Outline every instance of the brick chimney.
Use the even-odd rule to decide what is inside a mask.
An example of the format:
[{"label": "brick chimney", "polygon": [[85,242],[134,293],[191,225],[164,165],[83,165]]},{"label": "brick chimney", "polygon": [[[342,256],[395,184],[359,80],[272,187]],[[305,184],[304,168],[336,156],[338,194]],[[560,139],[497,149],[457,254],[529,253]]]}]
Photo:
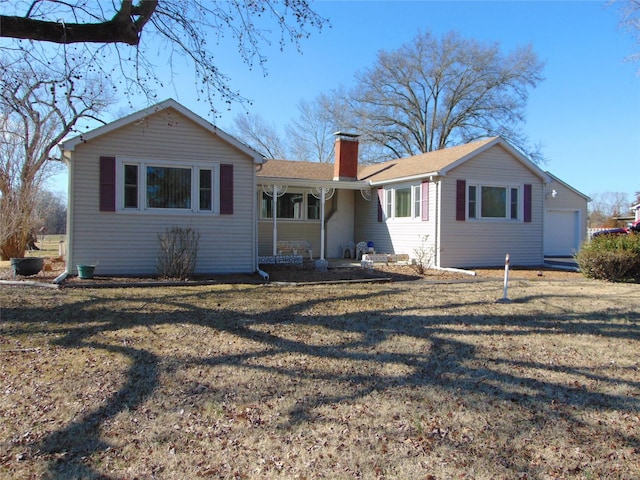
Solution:
[{"label": "brick chimney", "polygon": [[356,180],[358,168],[358,134],[339,132],[336,132],[335,149],[334,180]]}]

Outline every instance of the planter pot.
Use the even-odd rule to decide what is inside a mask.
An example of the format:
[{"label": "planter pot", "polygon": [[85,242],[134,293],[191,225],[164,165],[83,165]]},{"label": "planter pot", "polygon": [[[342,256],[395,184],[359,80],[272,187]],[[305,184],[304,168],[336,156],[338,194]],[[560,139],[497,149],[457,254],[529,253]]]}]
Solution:
[{"label": "planter pot", "polygon": [[79,279],[89,279],[93,278],[95,267],[95,265],[77,265]]},{"label": "planter pot", "polygon": [[23,258],[10,258],[10,264],[12,268],[15,275],[29,276],[34,275],[38,273],[42,270],[44,263],[44,258],[38,257],[27,257]]}]

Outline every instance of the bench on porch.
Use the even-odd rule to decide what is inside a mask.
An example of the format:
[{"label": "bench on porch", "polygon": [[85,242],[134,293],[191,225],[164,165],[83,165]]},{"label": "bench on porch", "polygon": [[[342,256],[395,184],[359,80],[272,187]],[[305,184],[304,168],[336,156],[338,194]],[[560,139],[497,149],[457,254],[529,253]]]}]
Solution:
[{"label": "bench on porch", "polygon": [[277,241],[277,249],[278,255],[299,255],[304,253],[308,253],[310,260],[313,260],[312,252],[312,248],[311,244],[307,241],[301,240],[296,240],[292,241]]}]

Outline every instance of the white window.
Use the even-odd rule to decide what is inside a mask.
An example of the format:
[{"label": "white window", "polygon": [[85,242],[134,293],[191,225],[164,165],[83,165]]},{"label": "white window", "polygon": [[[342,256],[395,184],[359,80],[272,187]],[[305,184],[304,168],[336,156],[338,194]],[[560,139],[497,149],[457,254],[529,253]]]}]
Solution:
[{"label": "white window", "polygon": [[121,211],[147,211],[198,212],[219,213],[219,202],[215,193],[219,188],[219,166],[215,164],[208,164],[202,163],[183,165],[164,161],[146,161],[134,159],[119,158],[117,163],[116,180],[117,209]]},{"label": "white window", "polygon": [[421,219],[421,184],[415,185],[400,186],[389,188],[385,187],[385,211],[386,219]]},{"label": "white window", "polygon": [[519,220],[522,218],[521,205],[521,188],[517,186],[493,185],[473,185],[468,185],[467,196],[467,214],[469,219],[486,219]]}]

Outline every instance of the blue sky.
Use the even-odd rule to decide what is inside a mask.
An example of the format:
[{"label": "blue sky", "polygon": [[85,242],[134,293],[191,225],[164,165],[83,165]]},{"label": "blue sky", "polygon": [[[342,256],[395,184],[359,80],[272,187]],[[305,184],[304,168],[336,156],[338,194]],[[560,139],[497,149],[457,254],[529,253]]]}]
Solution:
[{"label": "blue sky", "polygon": [[[250,70],[235,57],[235,48],[222,48],[216,53],[220,67],[231,79],[232,85],[253,102],[247,109],[277,126],[283,126],[297,116],[297,104],[340,85],[352,85],[355,71],[372,65],[380,49],[392,50],[411,40],[419,31],[430,31],[438,35],[454,30],[465,37],[487,42],[498,42],[504,52],[529,43],[546,65],[544,72],[545,80],[530,94],[526,124],[522,127],[533,143],[540,143],[548,161],[543,167],[587,195],[615,192],[626,193],[632,201],[634,192],[640,191],[640,64],[625,63],[625,58],[634,52],[633,38],[618,28],[619,18],[615,9],[602,1],[319,1],[312,4],[318,13],[330,20],[331,26],[302,41],[300,54],[290,44],[281,52],[277,43],[264,50],[268,57],[266,78],[259,69]],[[208,119],[208,106],[195,98],[193,80],[186,69],[175,80],[175,85],[159,92],[159,99],[171,97]],[[229,131],[235,116],[244,110],[236,104],[214,121],[220,127]],[[140,108],[147,106],[141,99]]]}]

